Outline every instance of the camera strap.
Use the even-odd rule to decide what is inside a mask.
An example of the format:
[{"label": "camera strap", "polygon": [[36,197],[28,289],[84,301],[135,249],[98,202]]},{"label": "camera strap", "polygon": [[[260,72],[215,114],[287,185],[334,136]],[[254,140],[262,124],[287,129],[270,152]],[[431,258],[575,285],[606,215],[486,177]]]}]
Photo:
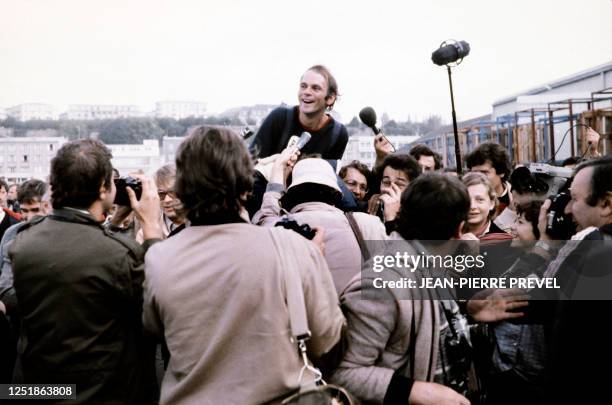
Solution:
[{"label": "camera strap", "polygon": [[357,240],[361,253],[364,263],[370,258],[370,253],[366,245],[364,240],[363,235],[358,225],[352,212],[346,212],[345,215],[353,232],[353,233]]},{"label": "camera strap", "polygon": [[[289,315],[289,320],[291,331],[292,339],[297,345],[303,364],[298,379],[298,383],[300,387],[299,392],[304,392],[314,388],[320,383],[324,383],[322,379],[322,373],[316,368],[311,365],[307,356],[306,341],[312,336],[308,325],[307,314],[301,277],[299,271],[299,265],[295,256],[290,254],[284,253],[288,250],[283,248],[283,243],[281,240],[281,236],[276,228],[270,228],[270,234],[276,249],[279,262],[282,271],[286,293],[286,299]],[[304,379],[306,371],[313,375],[311,380]],[[284,242],[285,246],[293,240],[287,237]]]}]

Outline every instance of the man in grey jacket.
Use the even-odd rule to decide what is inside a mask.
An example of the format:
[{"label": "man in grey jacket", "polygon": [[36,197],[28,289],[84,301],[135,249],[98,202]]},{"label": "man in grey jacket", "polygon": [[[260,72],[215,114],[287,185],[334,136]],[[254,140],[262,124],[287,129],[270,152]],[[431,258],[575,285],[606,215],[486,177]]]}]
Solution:
[{"label": "man in grey jacket", "polygon": [[[388,269],[383,273],[363,272],[351,281],[340,298],[348,323],[348,347],[343,360],[333,375],[332,381],[346,387],[365,403],[388,404],[469,404],[463,395],[466,391],[468,361],[464,353],[454,352],[453,344],[460,349],[468,343],[462,330],[456,330],[456,325],[465,325],[465,320],[459,312],[457,304],[453,299],[443,299],[427,289],[408,289],[390,288],[390,283],[381,289],[374,278],[384,274],[384,281],[401,282],[406,273]],[[398,232],[391,234],[395,249],[398,245],[409,255],[417,255],[423,251],[438,254],[446,254],[447,240],[460,238],[463,224],[467,217],[470,203],[466,188],[457,179],[439,174],[425,174],[411,183],[402,195],[400,211],[397,220]],[[418,282],[422,279],[426,269],[418,268],[407,276]]]}]

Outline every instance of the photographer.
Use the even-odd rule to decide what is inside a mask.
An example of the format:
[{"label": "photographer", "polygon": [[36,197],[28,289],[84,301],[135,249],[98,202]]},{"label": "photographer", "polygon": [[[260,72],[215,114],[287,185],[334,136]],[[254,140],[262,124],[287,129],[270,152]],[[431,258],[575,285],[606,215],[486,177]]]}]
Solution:
[{"label": "photographer", "polygon": [[[571,188],[571,199],[566,208],[566,213],[571,213],[581,232],[582,240],[567,244],[548,267],[544,276],[555,274],[560,281],[563,295],[568,298],[557,303],[550,340],[549,393],[550,403],[596,403],[609,396],[607,372],[590,372],[598,358],[604,361],[612,358],[612,352],[607,333],[602,333],[602,324],[606,323],[605,318],[612,310],[610,272],[611,265],[612,213],[612,156],[582,162],[576,168]],[[546,229],[546,214],[550,204],[546,202],[541,211],[539,227],[541,232]],[[577,301],[581,299],[599,299],[599,301]],[[548,241],[545,233],[539,240]],[[586,286],[581,287],[584,281]]]},{"label": "photographer", "polygon": [[[231,404],[264,403],[288,394],[298,387],[297,377],[303,364],[291,339],[286,289],[283,282],[289,270],[297,273],[303,285],[305,305],[311,337],[307,345],[308,355],[314,361],[330,351],[339,340],[344,321],[325,261],[315,244],[295,233],[284,229],[267,229],[249,224],[243,205],[253,183],[252,175],[253,165],[244,142],[229,129],[210,127],[196,127],[180,146],[176,158],[176,193],[184,206],[190,226],[175,236],[153,246],[147,254],[144,323],[148,331],[166,338],[171,357],[163,380],[160,404],[190,403]],[[282,265],[298,260],[300,265]]]},{"label": "photographer", "polygon": [[[261,209],[253,218],[253,223],[261,225],[272,226],[283,218],[283,212],[289,214],[285,216],[296,221],[300,224],[307,224],[313,227],[325,227],[325,258],[331,272],[337,292],[341,292],[351,278],[360,271],[362,254],[358,238],[366,240],[382,240],[386,238],[384,226],[377,217],[359,212],[345,214],[337,207],[341,194],[332,167],[323,160],[318,158],[303,159],[297,162],[291,173],[292,181],[284,194],[284,177],[293,164],[293,150],[286,150],[275,163]],[[359,237],[354,232],[350,223],[351,218],[361,234]]]},{"label": "photographer", "polygon": [[132,190],[128,189],[130,203],[143,228],[145,239],[143,246],[107,231],[102,225],[106,213],[114,204],[116,189],[112,178],[111,153],[101,142],[93,140],[71,141],[60,148],[51,163],[50,183],[52,190],[53,211],[50,215],[33,219],[21,228],[9,250],[14,272],[14,285],[22,321],[24,351],[21,357],[25,383],[77,384],[77,403],[154,403],[156,398],[153,364],[154,357],[153,346],[147,343],[142,330],[142,293],[144,254],[150,245],[161,238],[159,226],[159,202],[153,182],[142,177],[142,195],[139,201]]}]

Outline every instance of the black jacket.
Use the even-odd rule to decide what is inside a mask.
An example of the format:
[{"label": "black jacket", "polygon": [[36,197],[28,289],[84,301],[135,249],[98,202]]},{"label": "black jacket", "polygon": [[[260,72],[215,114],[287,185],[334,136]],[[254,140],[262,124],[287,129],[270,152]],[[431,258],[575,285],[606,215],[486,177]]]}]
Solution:
[{"label": "black jacket", "polygon": [[22,321],[20,350],[25,383],[57,383],[76,384],[76,403],[131,404],[151,403],[156,400],[157,392],[154,376],[154,345],[143,336],[142,321],[142,285],[144,278],[144,249],[135,242],[106,231],[90,214],[71,209],[61,209],[46,217],[33,220],[20,230],[9,250],[14,272],[14,284]]}]

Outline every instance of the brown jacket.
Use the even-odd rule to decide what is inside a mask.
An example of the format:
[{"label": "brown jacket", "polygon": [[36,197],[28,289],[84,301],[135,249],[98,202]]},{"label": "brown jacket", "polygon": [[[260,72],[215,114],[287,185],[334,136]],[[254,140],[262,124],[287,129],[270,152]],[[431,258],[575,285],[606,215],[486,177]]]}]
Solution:
[{"label": "brown jacket", "polygon": [[[171,357],[162,385],[160,404],[255,404],[278,398],[298,387],[298,377],[301,367],[295,344],[291,342],[288,312],[285,300],[284,271],[279,264],[279,254],[294,255],[299,258],[309,325],[312,335],[308,349],[313,358],[327,352],[338,342],[344,322],[327,265],[316,246],[292,231],[257,227],[246,223],[231,223],[222,225],[192,226],[153,247],[146,255],[144,322],[147,329],[165,337]],[[281,253],[275,250],[270,232],[279,232],[284,245]]]}]

